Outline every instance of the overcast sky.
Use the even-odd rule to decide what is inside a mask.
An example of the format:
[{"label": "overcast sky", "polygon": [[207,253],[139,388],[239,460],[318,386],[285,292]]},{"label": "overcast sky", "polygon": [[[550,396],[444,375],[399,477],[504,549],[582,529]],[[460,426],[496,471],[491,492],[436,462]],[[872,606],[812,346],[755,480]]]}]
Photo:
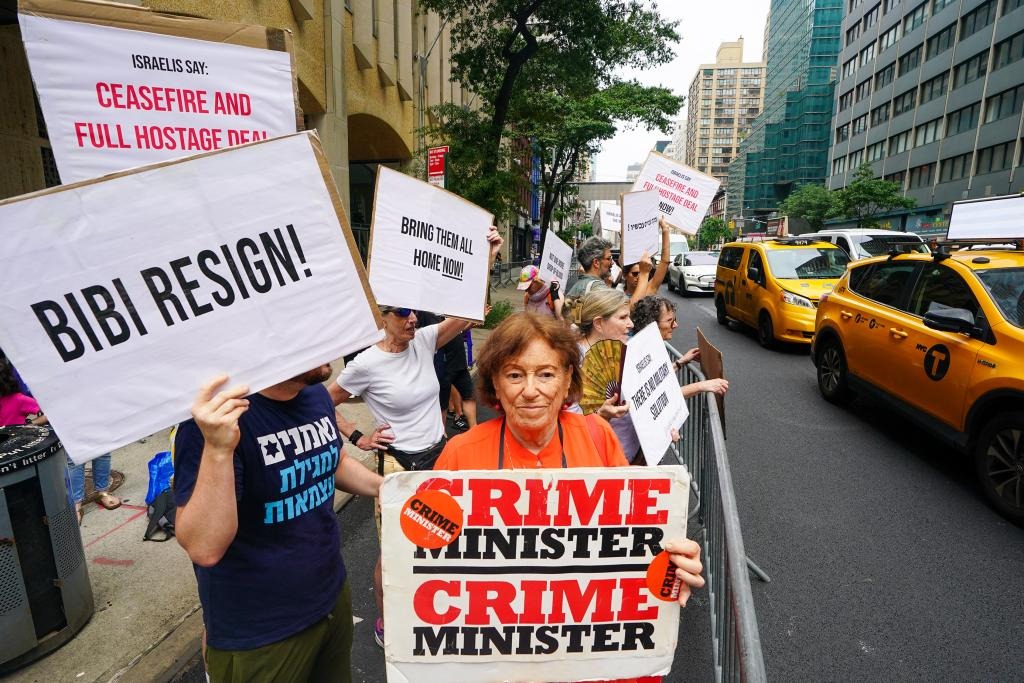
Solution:
[{"label": "overcast sky", "polygon": [[[744,40],[744,61],[761,61],[764,26],[771,0],[661,0],[656,4],[666,18],[679,21],[677,30],[682,39],[675,47],[675,59],[661,67],[643,72],[622,71],[623,77],[632,77],[647,85],[659,85],[669,88],[677,95],[686,95],[699,64],[714,62],[718,46],[722,42],[737,40],[741,35]],[[669,139],[670,135],[644,129],[627,130],[621,125],[617,136],[604,144],[602,151],[595,157],[596,181],[625,181],[626,167],[631,163],[642,161],[658,139]]]}]

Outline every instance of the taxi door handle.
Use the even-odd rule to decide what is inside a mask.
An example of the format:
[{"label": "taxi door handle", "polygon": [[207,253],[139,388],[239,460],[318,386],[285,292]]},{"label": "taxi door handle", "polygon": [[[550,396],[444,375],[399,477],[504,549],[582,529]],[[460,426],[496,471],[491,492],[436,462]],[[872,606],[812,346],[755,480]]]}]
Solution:
[{"label": "taxi door handle", "polygon": [[890,334],[894,337],[901,339],[907,338],[909,334],[905,331],[900,329],[890,328]]},{"label": "taxi door handle", "polygon": [[845,320],[851,319],[853,317],[853,313],[841,310],[840,313],[841,318]]}]

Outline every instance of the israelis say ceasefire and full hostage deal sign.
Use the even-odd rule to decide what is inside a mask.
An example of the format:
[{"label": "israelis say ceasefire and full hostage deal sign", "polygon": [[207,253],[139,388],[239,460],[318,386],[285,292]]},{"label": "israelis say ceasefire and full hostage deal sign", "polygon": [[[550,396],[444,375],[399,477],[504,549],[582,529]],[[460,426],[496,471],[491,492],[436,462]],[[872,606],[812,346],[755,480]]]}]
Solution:
[{"label": "israelis say ceasefire and full hostage deal sign", "polygon": [[544,243],[544,247],[540,262],[539,272],[541,280],[550,284],[553,280],[563,284],[567,283],[572,255],[572,247],[559,238],[555,232],[548,230]]},{"label": "israelis say ceasefire and full hostage deal sign", "polygon": [[489,244],[485,236],[494,220],[491,214],[452,193],[383,166],[378,167],[369,253],[369,281],[378,304],[411,308],[478,321],[483,321],[488,279]]},{"label": "israelis say ceasefire and full hostage deal sign", "polygon": [[648,464],[658,464],[672,441],[671,430],[679,428],[687,418],[689,413],[657,323],[652,322],[631,337],[627,345],[622,378],[622,394],[626,402],[644,454]]},{"label": "israelis say ceasefire and full hostage deal sign", "polygon": [[658,223],[660,214],[658,193],[651,191],[638,191],[621,194],[621,209],[622,232],[621,261],[623,266],[639,262],[645,251],[650,257],[660,254],[661,238],[660,227]]},{"label": "israelis say ceasefire and full hostage deal sign", "polygon": [[717,179],[703,174],[657,152],[651,151],[639,175],[634,183],[633,190],[654,190],[659,194],[659,209],[670,225],[685,233],[696,234],[711,203],[721,183]]},{"label": "israelis say ceasefire and full hostage deal sign", "polygon": [[[84,20],[66,20],[22,12],[18,19],[60,177],[66,184],[130,168],[296,132],[296,112],[289,52],[113,27]],[[123,13],[144,26],[146,21],[167,21],[165,16],[123,8],[105,10],[118,19]],[[182,28],[204,20],[178,18]],[[45,12],[48,2],[32,2]]]},{"label": "israelis say ceasefire and full hostage deal sign", "polygon": [[74,460],[81,462],[184,419],[200,386],[221,372],[254,392],[380,340],[380,325],[337,193],[315,135],[303,133],[32,194],[1,203],[0,344],[24,376]]},{"label": "israelis say ceasefire and full hostage deal sign", "polygon": [[595,468],[403,473],[387,477],[381,490],[387,673],[390,683],[439,679],[485,683],[511,681],[576,681],[666,674],[674,657],[679,617],[678,584],[662,543],[685,535],[689,477],[682,466],[645,468]]}]

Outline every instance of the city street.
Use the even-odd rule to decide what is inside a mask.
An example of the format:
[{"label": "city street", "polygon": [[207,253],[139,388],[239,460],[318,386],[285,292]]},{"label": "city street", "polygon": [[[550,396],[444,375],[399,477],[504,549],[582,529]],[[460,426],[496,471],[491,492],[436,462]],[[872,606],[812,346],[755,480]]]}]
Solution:
[{"label": "city street", "polygon": [[666,293],[677,305],[680,324],[672,343],[680,351],[695,345],[697,326],[723,353],[730,391],[726,399],[728,448],[747,554],[772,577],[769,584],[752,581],[768,678],[775,681],[1020,680],[1024,657],[1019,635],[1024,615],[1024,530],[1011,525],[989,508],[975,484],[968,461],[897,418],[859,399],[843,410],[821,399],[807,351],[798,347],[771,352],[759,347],[752,331],[718,326],[711,297],[683,298]]}]

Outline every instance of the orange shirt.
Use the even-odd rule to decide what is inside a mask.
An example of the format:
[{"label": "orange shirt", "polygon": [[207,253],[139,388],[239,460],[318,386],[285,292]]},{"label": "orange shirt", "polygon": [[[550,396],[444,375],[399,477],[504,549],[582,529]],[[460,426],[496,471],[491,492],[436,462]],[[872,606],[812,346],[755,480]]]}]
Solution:
[{"label": "orange shirt", "polygon": [[[599,450],[592,437],[586,421],[591,419],[578,414],[563,411],[558,415],[563,428],[564,444],[560,445],[557,430],[546,447],[539,454],[534,454],[520,445],[507,427],[505,431],[505,469],[561,468],[561,455],[563,446],[568,467],[603,467],[626,466],[627,462],[620,444],[607,421],[597,418],[593,422],[603,439],[603,447]],[[501,418],[494,418],[450,439],[434,466],[434,470],[492,470],[498,468],[498,455]]]},{"label": "orange shirt", "polygon": [[[563,411],[558,415],[563,429],[564,443],[560,446],[557,431],[547,446],[540,453],[535,454],[521,446],[506,426],[504,464],[505,469],[560,468],[563,445],[568,467],[616,467],[628,465],[622,448],[610,425],[603,419]],[[434,466],[434,470],[498,470],[499,437],[502,419],[494,418],[450,439]],[[644,677],[613,681],[608,683],[657,683],[661,677]],[[588,419],[594,420],[595,430],[603,439],[603,448],[598,448],[587,424]]]}]

